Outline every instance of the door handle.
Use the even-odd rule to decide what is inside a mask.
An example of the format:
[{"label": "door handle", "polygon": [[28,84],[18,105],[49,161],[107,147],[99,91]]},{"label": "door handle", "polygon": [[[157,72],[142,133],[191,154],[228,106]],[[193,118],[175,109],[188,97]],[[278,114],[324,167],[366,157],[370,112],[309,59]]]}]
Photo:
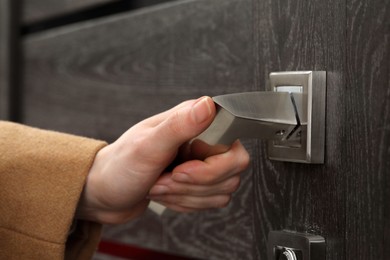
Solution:
[{"label": "door handle", "polygon": [[[274,72],[270,74],[270,84],[267,88],[267,91],[238,93],[218,96],[213,98],[217,108],[217,113],[211,125],[201,134],[192,140],[192,142],[200,141],[212,146],[220,144],[231,145],[237,138],[254,138],[268,140],[268,157],[273,160],[306,163],[324,163],[325,129],[326,71],[296,71],[294,72]],[[164,212],[165,207],[152,201],[148,207],[160,215]],[[216,147],[215,151],[222,152],[221,147]]]},{"label": "door handle", "polygon": [[212,98],[217,106],[217,113],[215,118],[210,127],[197,138],[198,139],[210,145],[223,144],[228,145],[232,144],[235,140],[242,137],[269,140],[275,140],[288,143],[299,130],[302,124],[305,125],[307,120],[303,112],[303,108],[302,93],[272,92],[247,92],[245,93],[228,94]]},{"label": "door handle", "polygon": [[271,84],[267,91],[259,92],[248,92],[223,95],[212,98],[217,106],[217,114],[209,128],[194,140],[204,142],[210,145],[224,144],[229,145],[239,138],[254,138],[268,140],[268,155],[270,159],[306,163],[324,163],[325,117],[325,101],[326,73],[322,71],[303,71],[299,72],[279,72],[270,74]]}]

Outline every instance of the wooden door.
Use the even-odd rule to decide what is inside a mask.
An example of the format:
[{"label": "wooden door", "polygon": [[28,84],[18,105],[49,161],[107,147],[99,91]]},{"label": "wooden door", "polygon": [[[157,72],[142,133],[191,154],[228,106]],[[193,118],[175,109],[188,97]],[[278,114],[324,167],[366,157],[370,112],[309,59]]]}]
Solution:
[{"label": "wooden door", "polygon": [[142,218],[126,225],[105,228],[105,238],[205,259],[265,259],[268,231],[285,229],[321,235],[326,238],[326,259],[386,259],[390,254],[390,135],[389,23],[390,7],[387,0],[315,0],[311,1],[249,0],[182,0],[79,22],[24,35],[23,44],[22,82],[19,103],[22,113],[20,119],[23,123],[112,141],[130,126],[146,117],[168,108],[183,100],[200,96],[249,91],[262,91],[269,82],[268,75],[272,71],[327,70],[326,149],[325,163],[321,166],[271,161],[267,159],[265,142],[257,140],[243,140],[251,154],[252,162],[250,169],[243,174],[243,182],[228,208],[193,214],[178,214],[169,212],[161,217],[148,213]]}]

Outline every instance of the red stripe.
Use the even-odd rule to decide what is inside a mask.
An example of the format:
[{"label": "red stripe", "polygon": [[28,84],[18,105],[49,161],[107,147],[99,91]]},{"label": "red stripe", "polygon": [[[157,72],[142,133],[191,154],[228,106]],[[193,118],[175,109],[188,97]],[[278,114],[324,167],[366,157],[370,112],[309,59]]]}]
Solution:
[{"label": "red stripe", "polygon": [[102,240],[99,245],[98,250],[99,253],[107,254],[113,256],[136,260],[150,260],[154,259],[163,260],[194,260],[194,258],[190,258],[181,256],[173,255],[168,253],[160,252],[148,249],[138,247],[130,245],[112,241],[108,241]]}]

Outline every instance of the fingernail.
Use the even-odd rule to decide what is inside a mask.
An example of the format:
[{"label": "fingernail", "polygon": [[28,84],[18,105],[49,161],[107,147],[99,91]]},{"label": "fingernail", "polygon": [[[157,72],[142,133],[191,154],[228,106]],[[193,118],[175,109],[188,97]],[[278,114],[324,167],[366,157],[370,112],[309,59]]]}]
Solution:
[{"label": "fingernail", "polygon": [[149,195],[153,196],[154,195],[160,195],[167,194],[169,190],[170,189],[166,186],[162,185],[158,185],[154,186],[149,192]]},{"label": "fingernail", "polygon": [[172,176],[172,178],[174,181],[186,183],[192,183],[192,181],[190,177],[186,174],[182,173],[174,173]]},{"label": "fingernail", "polygon": [[192,108],[192,115],[194,119],[195,122],[199,124],[205,121],[210,117],[211,113],[211,108],[208,101],[209,97],[203,97],[194,104]]}]

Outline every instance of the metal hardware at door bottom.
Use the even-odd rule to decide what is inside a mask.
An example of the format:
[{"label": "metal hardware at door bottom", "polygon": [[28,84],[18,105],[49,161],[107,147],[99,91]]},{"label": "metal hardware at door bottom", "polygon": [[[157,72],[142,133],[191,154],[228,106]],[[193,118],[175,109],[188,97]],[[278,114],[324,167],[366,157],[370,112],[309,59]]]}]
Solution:
[{"label": "metal hardware at door bottom", "polygon": [[326,260],[326,249],[325,238],[321,236],[317,235],[296,232],[294,231],[282,230],[284,231],[270,231],[268,236],[267,253],[269,260],[279,260],[283,259],[292,260]]}]

